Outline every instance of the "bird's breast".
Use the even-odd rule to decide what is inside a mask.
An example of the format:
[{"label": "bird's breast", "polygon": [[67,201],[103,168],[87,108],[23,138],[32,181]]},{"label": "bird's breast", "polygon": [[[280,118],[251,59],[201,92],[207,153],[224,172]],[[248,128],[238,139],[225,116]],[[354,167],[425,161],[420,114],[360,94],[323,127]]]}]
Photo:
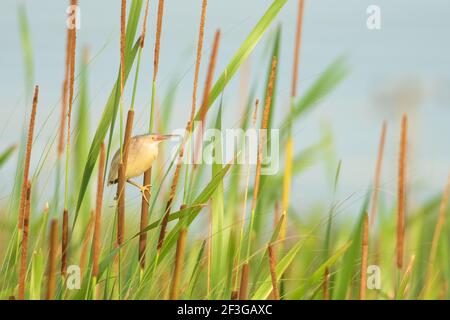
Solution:
[{"label": "bird's breast", "polygon": [[142,144],[133,148],[133,147],[129,150],[127,166],[126,175],[127,179],[139,176],[141,175],[151,167],[158,154],[158,147],[150,143],[142,143]]}]

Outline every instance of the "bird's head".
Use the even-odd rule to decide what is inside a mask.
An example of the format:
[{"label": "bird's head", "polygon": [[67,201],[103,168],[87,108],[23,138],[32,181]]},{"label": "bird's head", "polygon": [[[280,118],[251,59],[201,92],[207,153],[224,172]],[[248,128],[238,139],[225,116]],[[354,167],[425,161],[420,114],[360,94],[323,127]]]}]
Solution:
[{"label": "bird's head", "polygon": [[157,145],[161,142],[164,141],[174,138],[179,137],[178,135],[168,134],[162,135],[164,134],[149,134],[144,136],[151,142]]}]

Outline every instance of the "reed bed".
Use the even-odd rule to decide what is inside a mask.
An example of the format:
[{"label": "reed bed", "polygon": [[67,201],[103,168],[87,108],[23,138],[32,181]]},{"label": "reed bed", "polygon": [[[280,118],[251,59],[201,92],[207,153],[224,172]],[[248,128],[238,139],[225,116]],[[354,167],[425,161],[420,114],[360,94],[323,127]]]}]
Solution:
[{"label": "reed bed", "polygon": [[[299,91],[303,22],[309,11],[303,0],[297,2],[296,22],[291,25],[282,20],[283,30],[291,28],[295,35],[290,92],[277,87],[284,48],[281,28],[272,25],[288,0],[274,0],[221,71],[221,58],[228,59],[222,43],[220,27],[209,21],[216,29],[204,74],[201,70],[203,59],[207,11],[214,3],[202,0],[195,51],[192,58],[193,70],[192,95],[184,114],[173,116],[176,87],[165,90],[164,82],[159,83],[160,61],[164,56],[163,20],[172,21],[164,0],[157,1],[155,28],[146,30],[151,17],[149,0],[121,0],[120,8],[120,59],[117,63],[117,78],[92,136],[85,122],[90,118],[86,71],[91,69],[86,59],[82,60],[80,78],[76,72],[77,29],[67,30],[59,128],[44,151],[33,146],[35,127],[44,126],[37,111],[39,87],[35,88],[27,135],[19,145],[24,155],[19,158],[15,182],[18,192],[11,194],[9,215],[4,215],[0,205],[0,236],[7,241],[0,241],[0,299],[233,299],[449,299],[449,210],[450,176],[442,193],[434,194],[424,201],[407,201],[410,190],[421,191],[408,178],[410,155],[408,144],[414,136],[405,113],[401,119],[396,198],[382,197],[382,178],[393,165],[385,159],[385,150],[394,145],[387,139],[387,121],[382,123],[379,141],[367,141],[367,151],[378,146],[374,175],[366,178],[371,187],[369,192],[343,199],[339,193],[341,164],[345,167],[346,159],[338,162],[330,195],[311,208],[303,206],[304,191],[295,189],[293,182],[314,165],[337,166],[330,154],[332,133],[305,147],[301,135],[293,135],[296,124],[343,81],[349,71],[345,60],[338,58]],[[125,174],[129,159],[129,144],[142,107],[135,97],[148,95],[149,88],[140,88],[140,75],[151,80],[150,110],[142,110],[149,122],[148,131],[171,128],[174,118],[187,117],[184,134],[171,160],[163,146],[156,165],[143,174],[143,186],[150,186],[142,197],[136,198],[127,193]],[[204,129],[225,129],[231,126],[258,131],[255,166],[222,161],[209,164],[194,161],[208,152],[211,157],[224,158],[219,143],[207,145],[204,140]],[[229,124],[230,102],[234,92],[230,82],[251,56],[259,42],[266,42],[267,53],[261,58],[267,68],[256,68],[255,74],[244,74],[249,92],[241,93],[238,112]],[[121,160],[119,168],[116,204],[104,187],[112,148],[120,144]],[[279,171],[272,175],[263,175],[271,141],[270,129],[279,129],[281,161]],[[54,197],[48,201],[38,189],[45,185],[47,167],[53,168],[56,179]],[[72,265],[80,267],[80,289],[70,288]],[[143,49],[148,32],[155,32],[155,42],[150,54]],[[246,152],[246,138],[239,138],[233,161]],[[277,93],[291,93],[286,113]],[[0,168],[15,149],[0,154]],[[141,69],[141,59],[151,62],[152,70]],[[128,89],[132,95],[127,113],[125,108]],[[56,150],[54,167],[47,155]],[[383,275],[378,283],[374,272],[379,269]],[[200,81],[204,83],[203,93],[198,93]],[[79,1],[71,0],[68,4],[77,5]],[[42,210],[43,200],[50,203]],[[355,212],[354,203],[362,206]],[[33,162],[40,158],[36,169]]]}]

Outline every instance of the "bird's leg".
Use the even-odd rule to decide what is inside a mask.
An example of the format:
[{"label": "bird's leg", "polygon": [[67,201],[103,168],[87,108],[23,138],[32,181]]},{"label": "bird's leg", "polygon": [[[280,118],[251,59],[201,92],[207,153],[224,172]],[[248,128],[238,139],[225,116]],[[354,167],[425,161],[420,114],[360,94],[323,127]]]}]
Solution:
[{"label": "bird's leg", "polygon": [[142,195],[147,203],[149,203],[149,202],[146,196],[146,192],[149,192],[150,194],[150,189],[151,185],[146,185],[144,186],[129,179],[128,178],[127,182],[136,187],[139,188],[142,194]]}]

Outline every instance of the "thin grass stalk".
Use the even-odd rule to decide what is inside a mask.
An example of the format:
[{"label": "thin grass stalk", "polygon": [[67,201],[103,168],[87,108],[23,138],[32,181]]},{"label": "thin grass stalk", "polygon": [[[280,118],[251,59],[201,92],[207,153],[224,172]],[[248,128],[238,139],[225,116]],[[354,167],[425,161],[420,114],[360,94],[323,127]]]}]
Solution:
[{"label": "thin grass stalk", "polygon": [[[147,227],[148,223],[149,209],[149,204],[146,199],[150,199],[150,190],[146,189],[142,197],[141,202],[140,228],[139,243],[139,260],[142,271],[145,267],[146,262],[145,262],[147,242],[147,233],[142,231]],[[144,173],[143,184],[145,186],[149,186],[151,182],[151,170],[149,170]]]},{"label": "thin grass stalk", "polygon": [[125,179],[125,171],[123,163],[120,163],[118,170],[118,191],[117,189],[118,194],[117,223],[117,230],[116,245],[119,246],[123,243],[125,228],[125,203],[124,199]]},{"label": "thin grass stalk", "polygon": [[134,114],[134,110],[131,109],[128,111],[127,120],[124,141],[124,146],[123,153],[122,162],[119,166],[118,187],[118,217],[117,244],[120,245],[122,244],[124,236],[125,224],[125,190],[126,178],[125,178],[128,159],[129,149],[129,145],[133,128]]},{"label": "thin grass stalk", "polygon": [[278,287],[278,283],[276,271],[276,255],[272,244],[269,244],[268,247],[269,265],[272,283],[272,289],[273,299],[275,300],[279,300],[280,296]]},{"label": "thin grass stalk", "polygon": [[68,245],[69,236],[68,235],[68,211],[66,208],[63,213],[62,234],[61,256],[61,273],[62,277],[66,277],[67,265]]},{"label": "thin grass stalk", "polygon": [[98,169],[97,190],[96,202],[95,215],[95,221],[93,237],[92,246],[92,262],[92,277],[97,278],[99,270],[99,260],[101,248],[101,222],[102,208],[103,198],[104,182],[105,164],[106,154],[105,149],[105,145],[106,144],[102,143],[100,148],[99,165]]},{"label": "thin grass stalk", "polygon": [[68,87],[70,67],[70,63],[71,57],[70,57],[72,41],[71,38],[72,34],[70,30],[71,29],[67,29],[66,52],[65,69],[65,73],[62,90],[61,103],[61,114],[59,131],[58,150],[58,158],[60,158],[64,151],[65,124],[67,112],[68,104],[67,106],[68,98]]},{"label": "thin grass stalk", "polygon": [[249,272],[249,264],[247,263],[245,263],[242,268],[241,275],[241,285],[239,291],[239,300],[247,300],[248,298],[248,292]]},{"label": "thin grass stalk", "polygon": [[271,102],[275,78],[276,72],[277,60],[275,55],[272,60],[272,65],[265,100],[265,106],[263,114],[260,137],[259,141],[255,179],[251,209],[250,224],[248,230],[246,259],[242,269],[242,274],[240,287],[242,292],[246,295],[240,295],[240,299],[247,299],[248,277],[252,235],[254,222],[255,212],[257,204],[262,164],[263,156],[263,145],[265,142],[267,137],[265,131],[267,127],[270,112]]},{"label": "thin grass stalk", "polygon": [[73,40],[72,42],[73,33],[71,29],[67,27],[66,46],[65,69],[64,79],[63,82],[61,100],[61,111],[59,131],[59,136],[57,153],[56,178],[54,198],[54,206],[55,210],[58,210],[59,202],[59,189],[61,177],[61,159],[64,153],[65,147],[64,143],[65,141],[66,117],[68,116],[69,85],[72,59],[72,50]]},{"label": "thin grass stalk", "polygon": [[199,112],[200,116],[200,126],[201,126],[199,135],[197,136],[196,147],[195,161],[194,168],[195,169],[198,162],[198,157],[200,156],[201,148],[201,143],[205,126],[206,116],[208,108],[208,101],[209,95],[212,85],[218,52],[219,45],[220,41],[220,30],[217,30],[214,39],[212,52],[211,52],[205,85],[203,93],[202,101]]},{"label": "thin grass stalk", "polygon": [[408,121],[405,113],[402,118],[401,131],[400,152],[399,161],[398,184],[398,208],[397,231],[397,268],[400,269],[403,267],[404,245],[405,220],[406,200],[406,182],[407,148],[407,139]]},{"label": "thin grass stalk", "polygon": [[[134,114],[134,110],[132,106],[128,112],[126,124],[125,133],[123,140],[121,152],[121,162],[119,166],[118,177],[118,188],[117,192],[118,198],[118,213],[117,236],[117,245],[121,245],[124,239],[125,223],[125,191],[127,164],[128,160],[129,142],[130,141],[133,128]],[[125,62],[126,30],[126,0],[122,0],[121,5],[121,47],[120,51],[121,59],[121,106],[123,106],[124,85],[125,77]],[[123,113],[123,107],[122,109],[122,115]],[[134,97],[135,90],[133,95]],[[122,126],[122,119],[121,124]],[[122,132],[121,137],[122,139]]]},{"label": "thin grass stalk", "polygon": [[424,292],[425,298],[428,293],[428,291],[431,286],[431,280],[433,271],[433,267],[435,264],[436,259],[438,250],[439,242],[441,236],[442,230],[445,224],[445,217],[447,209],[449,199],[450,189],[450,175],[449,173],[446,186],[443,193],[441,201],[439,211],[439,215],[435,227],[433,235],[432,241],[428,263],[427,268],[425,280],[425,287]]},{"label": "thin grass stalk", "polygon": [[[76,27],[77,23],[75,14],[74,20],[75,20],[74,26],[69,31],[71,35],[69,39],[70,43],[69,62],[69,72],[68,80],[69,78],[69,88],[67,122],[66,152],[65,169],[65,181],[64,204],[62,230],[62,244],[61,251],[62,249],[61,264],[61,274],[65,278],[67,266],[68,243],[69,239],[68,230],[68,206],[69,184],[69,168],[71,144],[71,122],[74,97],[75,66],[76,54]],[[75,7],[79,5],[77,0],[71,0],[71,6]]]},{"label": "thin grass stalk", "polygon": [[387,128],[387,124],[385,120],[383,122],[381,134],[378,151],[376,166],[375,172],[375,176],[373,188],[372,201],[370,215],[370,225],[373,225],[375,222],[378,203],[378,198],[381,179],[381,173],[385,144]]},{"label": "thin grass stalk", "polygon": [[369,215],[365,214],[362,227],[363,228],[362,233],[362,238],[361,259],[360,282],[360,286],[359,299],[364,301],[366,297],[367,277],[368,254],[369,240],[368,217]]},{"label": "thin grass stalk", "polygon": [[145,44],[145,38],[146,34],[148,17],[149,9],[149,0],[146,0],[146,3],[144,17],[142,29],[140,41],[140,48],[143,49]]},{"label": "thin grass stalk", "polygon": [[[70,43],[69,61],[69,65],[65,67],[69,68],[68,81],[69,81],[68,86],[69,89],[68,98],[67,129],[66,146],[65,181],[64,204],[64,210],[66,210],[68,205],[69,179],[69,166],[71,141],[70,137],[71,127],[71,121],[73,105],[74,95],[75,68],[76,54],[76,42],[77,38],[76,31],[76,27],[77,23],[75,14],[75,22],[73,27],[69,31],[71,35],[69,39]],[[78,6],[78,0],[71,0],[71,6]]]},{"label": "thin grass stalk", "polygon": [[179,287],[181,276],[183,270],[183,266],[184,256],[186,245],[187,229],[183,228],[180,232],[178,241],[177,242],[176,254],[175,263],[175,267],[172,285],[170,299],[177,300],[179,296]]},{"label": "thin grass stalk", "polygon": [[[199,73],[201,61],[201,56],[203,44],[204,34],[204,30],[206,15],[207,0],[202,0],[202,10],[199,31],[199,36],[197,46],[197,51],[195,67],[193,90],[192,98],[191,111],[190,118],[186,126],[186,130],[184,138],[181,144],[177,163],[172,181],[170,188],[169,198],[167,202],[163,220],[162,225],[167,225],[167,219],[170,214],[173,201],[176,191],[178,185],[181,168],[183,163],[184,151],[184,146],[191,134],[192,133],[193,123],[195,115],[197,95]],[[163,240],[160,245],[158,241],[158,251],[163,244]],[[185,189],[187,184],[185,180]]]},{"label": "thin grass stalk", "polygon": [[30,205],[31,199],[31,182],[27,180],[26,191],[26,195],[24,207],[23,228],[22,243],[21,247],[20,266],[19,276],[18,295],[18,300],[24,300],[25,298],[26,277],[27,269],[27,254],[28,250],[29,228]]},{"label": "thin grass stalk", "polygon": [[398,299],[404,297],[406,294],[407,285],[407,281],[410,279],[414,265],[415,259],[415,254],[411,255],[410,259],[406,267],[406,268],[399,285],[400,288],[404,288],[404,291],[402,292],[397,292],[397,297]]},{"label": "thin grass stalk", "polygon": [[249,233],[248,237],[247,258],[248,259],[250,255],[251,234],[252,232],[254,217],[257,204],[258,197],[260,184],[260,177],[262,165],[263,157],[263,145],[266,141],[267,137],[267,133],[265,133],[267,127],[270,111],[272,95],[275,78],[277,62],[276,57],[273,57],[272,62],[271,72],[265,99],[265,105],[262,122],[261,129],[261,133],[259,141],[258,150],[256,171],[252,202],[251,207],[251,213]]},{"label": "thin grass stalk", "polygon": [[160,41],[162,32],[162,26],[164,11],[164,0],[159,0],[158,4],[157,23],[156,37],[154,53],[154,63],[153,78],[153,82],[155,82],[157,78],[158,71],[159,65],[160,45]]},{"label": "thin grass stalk", "polygon": [[23,225],[24,211],[25,206],[26,196],[27,183],[29,179],[29,174],[31,155],[33,142],[33,138],[35,125],[36,114],[38,102],[39,92],[39,86],[35,86],[33,101],[28,131],[27,143],[25,156],[23,177],[23,181],[20,200],[18,228],[21,230]]},{"label": "thin grass stalk", "polygon": [[[217,30],[215,34],[212,53],[211,53],[203,97],[203,101],[200,109],[202,128],[204,123],[206,115],[209,94],[212,84],[218,51],[220,40],[220,30]],[[165,237],[171,205],[174,197],[178,181],[179,171],[175,173],[170,193],[169,200],[167,204],[165,213],[161,224],[161,228],[157,248],[157,250],[160,251],[164,243]],[[197,142],[201,139],[201,135],[197,136],[200,138]],[[189,128],[190,126],[193,124],[189,124]]]},{"label": "thin grass stalk", "polygon": [[123,128],[124,108],[123,97],[124,93],[125,75],[125,58],[126,36],[126,0],[121,0],[120,26],[120,107],[119,114],[120,121],[119,125],[120,137],[120,155],[122,161],[123,153],[123,141],[122,139],[124,135]]},{"label": "thin grass stalk", "polygon": [[[287,231],[287,215],[290,199],[290,195],[292,175],[292,170],[294,151],[294,144],[292,134],[292,124],[289,122],[289,135],[286,143],[285,160],[285,170],[283,179],[282,194],[282,214],[286,215],[286,217],[281,228],[280,235],[280,239],[284,241]],[[295,41],[293,63],[293,72],[291,86],[291,97],[290,112],[293,112],[293,107],[294,99],[297,95],[298,79],[298,74],[302,33],[303,16],[304,6],[304,0],[298,0],[298,6],[297,19],[295,37]]]},{"label": "thin grass stalk", "polygon": [[191,106],[191,111],[190,120],[188,124],[188,128],[189,128],[188,132],[191,133],[195,114],[197,99],[198,82],[199,76],[203,46],[204,33],[205,25],[208,0],[202,0],[202,6],[201,17],[199,29],[199,35],[197,45],[196,59],[194,77],[193,90]]},{"label": "thin grass stalk", "polygon": [[[177,300],[179,296],[179,285],[181,277],[183,266],[185,249],[186,245],[187,229],[183,227],[180,231],[178,241],[177,239],[177,244],[175,258],[175,264],[173,277],[171,285],[170,296],[170,300]],[[179,210],[183,210],[186,206],[182,205]]]},{"label": "thin grass stalk", "polygon": [[124,85],[125,77],[125,57],[126,35],[126,11],[127,1],[125,0],[121,0],[121,7],[120,28],[120,62],[121,70],[120,77],[121,97],[123,94]]},{"label": "thin grass stalk", "polygon": [[57,258],[56,260],[58,241],[58,223],[57,219],[52,219],[50,228],[49,249],[49,253],[47,275],[47,283],[46,296],[46,300],[50,300],[54,299],[56,290],[56,268]]},{"label": "thin grass stalk", "polygon": [[212,267],[212,237],[213,233],[212,226],[212,210],[213,209],[209,208],[208,213],[208,224],[207,245],[207,297],[209,298],[211,293]]},{"label": "thin grass stalk", "polygon": [[304,11],[304,0],[298,0],[298,5],[297,20],[295,38],[295,42],[293,62],[293,75],[291,85],[291,97],[297,97],[298,70],[300,55],[300,51],[302,36],[303,13]]},{"label": "thin grass stalk", "polygon": [[[156,84],[159,66],[159,59],[161,42],[162,26],[164,11],[164,0],[159,0],[158,5],[156,35],[154,50],[153,72],[152,87],[151,102],[149,126],[149,133],[151,133],[153,129],[154,115],[156,88]],[[147,202],[150,198],[151,193],[150,189],[152,172],[152,166],[144,173],[143,184],[145,186],[149,186],[148,191],[143,193],[141,204],[141,221],[140,228],[143,229],[148,221],[148,214],[149,206]],[[140,235],[139,259],[141,264],[141,269],[143,269],[145,265],[145,259],[146,241],[147,237],[146,232]]]},{"label": "thin grass stalk", "polygon": [[79,264],[81,272],[81,274],[83,274],[85,269],[89,253],[89,240],[93,238],[91,235],[94,226],[95,220],[95,215],[94,211],[91,211],[89,219],[83,239],[81,249],[80,260],[80,264]]},{"label": "thin grass stalk", "polygon": [[[243,202],[242,215],[240,223],[240,233],[238,243],[238,251],[236,257],[236,261],[235,263],[237,272],[236,272],[234,288],[238,288],[238,279],[239,269],[238,267],[240,263],[242,247],[241,243],[243,242],[244,236],[244,231],[247,207],[248,194],[250,174],[250,159],[248,159],[249,162],[247,163],[245,176],[246,176],[245,184],[245,188]],[[259,106],[259,101],[260,100],[256,99],[255,104],[252,120],[252,126],[256,131],[256,125],[257,117]]]},{"label": "thin grass stalk", "polygon": [[[145,38],[146,34],[148,17],[149,9],[149,0],[147,0],[146,3],[144,17],[141,34],[140,41],[140,46],[138,54],[138,60],[137,64],[133,90],[132,99],[130,110],[134,110],[135,100],[136,93],[141,60],[141,56],[145,43]],[[149,199],[150,195],[148,191],[145,191],[144,195],[141,201],[141,215],[140,232],[147,226],[148,220],[148,211],[149,205],[145,199]],[[141,268],[143,269],[145,265],[145,246],[147,234],[141,233],[139,237],[139,260]],[[144,175],[144,185],[146,186],[150,185],[150,177],[146,172]],[[134,119],[134,112],[133,117]]]},{"label": "thin grass stalk", "polygon": [[[170,215],[171,207],[174,198],[178,183],[181,169],[183,162],[185,145],[192,133],[193,124],[195,115],[197,95],[199,73],[200,69],[202,52],[204,35],[204,29],[206,16],[207,0],[202,0],[202,8],[200,24],[199,31],[199,36],[197,46],[197,51],[195,67],[193,89],[192,99],[191,106],[191,114],[186,126],[186,130],[184,138],[180,146],[180,150],[178,155],[178,159],[174,175],[171,186],[168,200],[165,212]],[[186,172],[185,181],[185,186],[184,201],[186,201],[186,194],[187,176]]]},{"label": "thin grass stalk", "polygon": [[141,62],[141,57],[144,46],[147,25],[149,6],[149,0],[147,0],[146,3],[145,11],[144,16],[144,20],[142,28],[139,46],[137,64],[134,81],[133,88],[130,110],[134,110],[137,87]]},{"label": "thin grass stalk", "polygon": [[329,269],[327,268],[325,268],[324,274],[324,278],[322,286],[323,288],[323,300],[329,300],[330,298],[329,284],[330,276]]}]

